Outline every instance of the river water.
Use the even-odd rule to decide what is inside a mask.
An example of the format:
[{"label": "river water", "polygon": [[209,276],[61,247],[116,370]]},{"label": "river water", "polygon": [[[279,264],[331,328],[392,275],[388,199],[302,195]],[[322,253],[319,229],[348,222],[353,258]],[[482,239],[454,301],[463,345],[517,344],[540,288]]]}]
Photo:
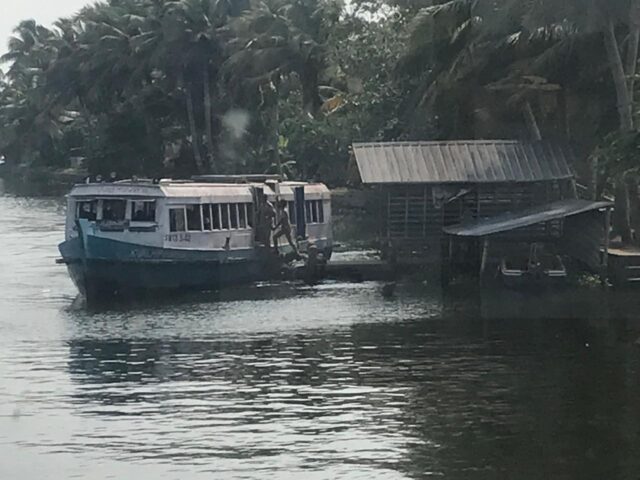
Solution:
[{"label": "river water", "polygon": [[628,323],[610,319],[482,319],[465,297],[449,302],[427,284],[400,284],[395,299],[384,300],[376,283],[344,284],[330,283],[311,288],[293,284],[266,284],[220,293],[159,300],[94,312],[84,309],[63,267],[55,265],[56,246],[63,236],[63,209],[60,201],[4,197],[0,202],[0,479],[281,479],[417,479],[435,477],[451,479],[637,479],[640,468],[640,350]]}]

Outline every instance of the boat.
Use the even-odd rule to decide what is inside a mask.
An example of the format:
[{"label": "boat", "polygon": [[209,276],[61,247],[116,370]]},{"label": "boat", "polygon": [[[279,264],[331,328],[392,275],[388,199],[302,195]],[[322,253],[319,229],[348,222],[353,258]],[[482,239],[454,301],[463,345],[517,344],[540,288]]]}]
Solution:
[{"label": "boat", "polygon": [[504,285],[511,288],[529,287],[548,287],[562,285],[567,279],[567,270],[560,256],[552,252],[549,248],[542,244],[538,243],[530,244],[528,255],[523,255],[513,254],[502,257],[498,273]]},{"label": "boat", "polygon": [[328,259],[332,254],[331,198],[329,189],[320,183],[282,181],[268,176],[203,176],[188,180],[142,180],[136,178],[108,183],[94,181],[75,185],[67,197],[65,241],[58,246],[62,257],[58,262],[65,264],[74,283],[88,301],[97,301],[119,295],[134,296],[142,291],[165,290],[212,290],[271,278],[282,264],[283,257],[295,250],[280,238],[277,251],[265,244],[264,231],[272,238],[271,228],[260,227],[260,211],[267,203],[285,202],[297,247],[303,251],[309,246],[319,250]]}]

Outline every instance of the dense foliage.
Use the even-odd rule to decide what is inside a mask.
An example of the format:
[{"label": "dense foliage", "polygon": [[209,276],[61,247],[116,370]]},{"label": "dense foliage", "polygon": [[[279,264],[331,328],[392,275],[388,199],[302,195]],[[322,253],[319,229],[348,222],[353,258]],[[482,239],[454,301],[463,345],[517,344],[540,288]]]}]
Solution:
[{"label": "dense foliage", "polygon": [[[0,152],[10,165],[68,168],[74,159],[85,159],[90,173],[151,176],[276,171],[307,179],[321,179],[333,185],[346,183],[350,144],[355,141],[480,138],[543,138],[574,142],[583,158],[600,159],[600,187],[637,174],[633,153],[638,147],[634,96],[640,22],[640,8],[632,0],[111,0],[88,6],[73,18],[60,19],[51,29],[27,20],[18,25],[3,57],[5,73],[0,80]],[[590,162],[585,161],[582,174],[588,179]]]}]

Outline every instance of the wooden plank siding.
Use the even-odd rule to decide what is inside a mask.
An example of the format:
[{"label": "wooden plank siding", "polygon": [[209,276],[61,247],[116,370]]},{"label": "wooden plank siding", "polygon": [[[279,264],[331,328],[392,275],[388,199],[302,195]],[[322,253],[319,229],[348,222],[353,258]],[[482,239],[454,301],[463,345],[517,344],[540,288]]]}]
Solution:
[{"label": "wooden plank siding", "polygon": [[389,242],[393,247],[399,260],[406,258],[422,258],[432,260],[441,257],[439,248],[442,237],[443,219],[443,209],[433,207],[432,192],[430,187],[404,187],[397,190],[388,190],[387,195],[388,202],[387,217],[387,237]]},{"label": "wooden plank siding", "polygon": [[[396,252],[399,261],[421,259],[427,263],[442,259],[444,253],[448,250],[447,239],[442,230],[446,226],[456,225],[465,221],[485,217],[491,217],[507,212],[525,209],[532,206],[548,203],[572,196],[571,181],[552,181],[548,182],[486,184],[422,185],[399,185],[386,187],[387,209],[386,229],[388,241]],[[544,241],[561,237],[563,232],[563,220],[557,220],[495,236],[495,240],[500,242]],[[444,190],[452,200],[447,201],[442,198]]]},{"label": "wooden plank siding", "polygon": [[595,211],[589,213],[567,218],[564,225],[564,234],[560,243],[563,252],[580,261],[594,273],[601,273],[602,263],[602,256],[601,249],[606,235],[604,218],[606,218],[604,212]]}]

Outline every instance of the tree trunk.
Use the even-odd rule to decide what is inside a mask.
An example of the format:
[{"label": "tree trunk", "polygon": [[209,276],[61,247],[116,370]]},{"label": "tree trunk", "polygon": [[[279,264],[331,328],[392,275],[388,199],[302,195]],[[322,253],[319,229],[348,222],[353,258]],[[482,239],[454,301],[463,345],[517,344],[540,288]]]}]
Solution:
[{"label": "tree trunk", "polygon": [[144,169],[142,173],[156,177],[161,177],[164,167],[164,157],[163,140],[161,132],[151,116],[144,112],[144,118],[148,158],[144,159],[143,166]]},{"label": "tree trunk", "polygon": [[526,123],[530,131],[532,137],[534,141],[542,141],[542,135],[532,107],[529,101],[526,101],[524,105],[524,112]]},{"label": "tree trunk", "polygon": [[278,174],[283,181],[284,179],[284,173],[281,159],[280,150],[280,128],[279,101],[279,97],[277,94],[276,98],[276,102],[274,108],[274,148],[274,156],[275,162],[277,166]]},{"label": "tree trunk", "polygon": [[572,140],[571,117],[571,101],[569,92],[565,86],[562,91],[560,98],[561,110],[563,114],[563,126],[565,137],[570,141]]},{"label": "tree trunk", "polygon": [[[613,20],[609,19],[604,29],[604,41],[616,92],[617,106],[619,117],[620,129],[622,133],[630,132],[634,129],[632,100],[618,43],[615,34],[615,26]],[[616,183],[615,209],[617,213],[615,217],[616,221],[616,229],[625,243],[630,243],[632,235],[630,222],[629,199],[628,187],[623,174],[619,174]]]},{"label": "tree trunk", "polygon": [[599,159],[597,155],[592,155],[589,160],[590,172],[590,197],[593,201],[597,201],[600,197],[599,188],[599,181],[600,181],[598,173],[599,173],[598,169],[599,165]]},{"label": "tree trunk", "polygon": [[630,223],[630,210],[629,206],[630,200],[628,186],[626,181],[623,177],[616,180],[615,189],[615,215],[614,220],[615,230],[625,244],[631,243],[632,239]]},{"label": "tree trunk", "polygon": [[629,43],[627,53],[626,65],[627,85],[631,103],[633,106],[634,98],[635,78],[637,71],[638,58],[640,43],[640,0],[634,0],[630,10],[630,17],[629,21],[630,29]]},{"label": "tree trunk", "polygon": [[199,173],[202,173],[204,165],[199,146],[199,141],[194,109],[193,96],[191,90],[188,86],[185,86],[187,109],[190,131],[192,139],[192,147],[197,169]]},{"label": "tree trunk", "polygon": [[[635,0],[631,8],[630,19],[630,30],[629,44],[627,54],[627,83],[630,102],[633,114],[635,95],[635,77],[637,73],[638,58],[640,43],[640,1]],[[629,237],[631,237],[634,229],[637,233],[640,226],[638,215],[638,182],[634,179],[629,179],[629,181],[625,182],[626,188],[627,205],[629,209],[627,213],[627,218],[629,221]],[[635,240],[630,238],[631,241]]]},{"label": "tree trunk", "polygon": [[634,99],[635,77],[637,72],[637,61],[640,43],[640,26],[633,26],[629,41],[630,41],[629,49],[627,53],[627,79],[630,102],[633,103]]},{"label": "tree trunk", "polygon": [[207,155],[208,164],[210,172],[214,173],[214,148],[215,148],[213,136],[212,117],[212,105],[210,79],[210,75],[208,65],[205,65],[203,79],[204,98],[205,116],[205,126],[206,130],[205,132],[208,150]]},{"label": "tree trunk", "polygon": [[625,72],[619,47],[615,34],[615,26],[612,19],[609,19],[604,29],[604,41],[616,91],[617,102],[617,106],[620,122],[620,129],[624,132],[628,132],[633,130],[632,106],[626,78]]}]

